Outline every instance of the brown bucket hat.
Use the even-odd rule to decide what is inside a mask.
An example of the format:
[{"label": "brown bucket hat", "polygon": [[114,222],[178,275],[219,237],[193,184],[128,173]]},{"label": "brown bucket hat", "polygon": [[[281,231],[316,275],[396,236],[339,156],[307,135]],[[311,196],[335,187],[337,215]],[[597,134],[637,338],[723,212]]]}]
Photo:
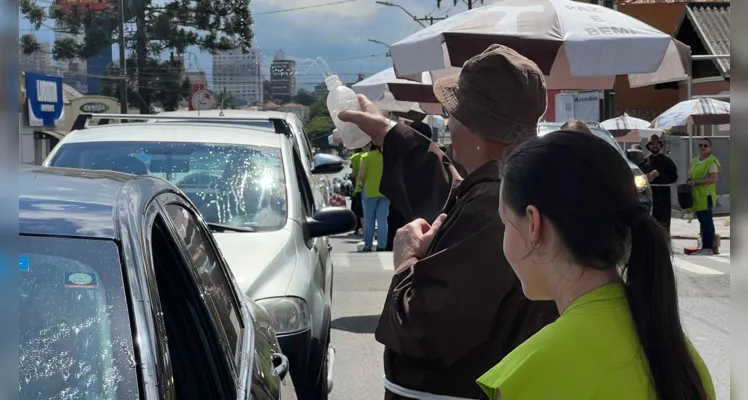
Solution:
[{"label": "brown bucket hat", "polygon": [[454,117],[472,131],[488,139],[503,142],[514,142],[535,136],[539,119],[544,115],[547,105],[547,94],[543,73],[535,63],[506,46],[494,44],[482,53],[466,61],[460,73],[437,80],[434,85],[434,93],[450,117]]}]

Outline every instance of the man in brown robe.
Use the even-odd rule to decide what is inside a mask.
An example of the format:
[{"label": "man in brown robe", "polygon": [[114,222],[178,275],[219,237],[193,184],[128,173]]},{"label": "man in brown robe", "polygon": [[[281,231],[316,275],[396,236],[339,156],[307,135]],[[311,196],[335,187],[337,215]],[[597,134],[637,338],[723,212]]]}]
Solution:
[{"label": "man in brown robe", "polygon": [[[409,221],[421,217],[430,223],[441,213],[448,214],[423,257],[411,257],[396,268],[376,332],[376,339],[385,345],[384,359],[386,399],[412,399],[405,392],[412,390],[432,394],[473,399],[487,398],[474,381],[530,336],[558,316],[553,302],[531,302],[525,298],[520,284],[505,257],[502,248],[504,227],[498,215],[500,185],[498,161],[512,145],[537,135],[537,122],[546,109],[546,91],[542,73],[534,63],[507,47],[494,45],[483,53],[466,62],[459,77],[450,77],[437,81],[433,89],[450,116],[450,132],[456,161],[465,167],[469,174],[463,179],[440,149],[426,137],[402,124],[394,124],[384,118],[369,100],[360,95],[363,112],[341,112],[340,119],[355,123],[383,148],[384,170],[380,190]],[[401,258],[395,245],[395,259]]]}]

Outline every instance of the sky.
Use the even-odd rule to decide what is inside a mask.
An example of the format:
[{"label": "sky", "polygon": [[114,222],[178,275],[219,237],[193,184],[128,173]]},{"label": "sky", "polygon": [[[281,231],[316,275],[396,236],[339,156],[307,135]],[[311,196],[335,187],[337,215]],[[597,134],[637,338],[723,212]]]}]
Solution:
[{"label": "sky", "polygon": [[[277,50],[283,50],[287,58],[297,60],[297,87],[310,89],[324,79],[318,68],[312,65],[308,60],[320,57],[328,63],[332,72],[339,75],[344,82],[354,81],[357,74],[371,75],[391,66],[386,46],[367,40],[371,39],[390,44],[418,31],[422,27],[400,8],[377,4],[374,0],[251,0],[250,6],[254,16],[255,48],[263,52],[263,66],[268,80],[267,70]],[[390,0],[417,17],[453,15],[467,9],[463,0],[458,0],[459,4],[455,7],[452,0],[443,0],[440,8],[436,9],[436,0]],[[185,55],[186,70],[204,70],[210,82],[212,61],[211,55],[192,49],[195,55]],[[53,42],[53,32],[47,29],[36,32],[39,42]],[[28,22],[20,19],[20,34],[28,33],[30,29]],[[118,58],[117,47],[113,46],[114,58]],[[38,0],[40,4],[48,1]]]}]

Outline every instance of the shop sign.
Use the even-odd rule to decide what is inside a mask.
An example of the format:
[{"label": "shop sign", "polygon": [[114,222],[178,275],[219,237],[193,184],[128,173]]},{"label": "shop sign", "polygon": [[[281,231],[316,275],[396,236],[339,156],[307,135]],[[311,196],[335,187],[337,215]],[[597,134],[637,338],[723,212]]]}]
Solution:
[{"label": "shop sign", "polygon": [[35,127],[48,126],[55,126],[56,121],[60,119],[63,113],[63,85],[61,77],[47,76],[38,74],[26,73],[26,92],[28,104],[29,126]]},{"label": "shop sign", "polygon": [[99,102],[90,102],[82,105],[79,108],[80,111],[86,113],[104,113],[109,111],[109,106],[103,103]]}]

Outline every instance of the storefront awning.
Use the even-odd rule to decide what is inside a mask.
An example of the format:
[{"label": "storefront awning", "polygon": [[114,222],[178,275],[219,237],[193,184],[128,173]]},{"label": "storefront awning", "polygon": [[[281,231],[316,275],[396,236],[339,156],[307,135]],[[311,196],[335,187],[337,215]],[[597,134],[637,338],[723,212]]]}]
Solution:
[{"label": "storefront awning", "polygon": [[54,138],[58,140],[62,140],[66,135],[68,133],[60,131],[59,131],[43,130],[45,131],[34,131],[34,138],[37,139],[41,139]]}]

